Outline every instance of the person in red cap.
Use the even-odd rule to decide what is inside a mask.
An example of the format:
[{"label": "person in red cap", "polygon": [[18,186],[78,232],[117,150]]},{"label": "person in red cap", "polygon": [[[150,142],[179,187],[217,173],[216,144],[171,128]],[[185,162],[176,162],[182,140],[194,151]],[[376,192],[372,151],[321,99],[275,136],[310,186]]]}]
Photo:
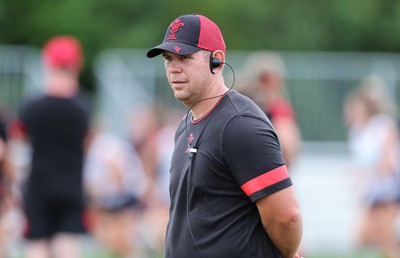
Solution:
[{"label": "person in red cap", "polygon": [[281,146],[275,131],[265,113],[250,99],[227,87],[224,82],[223,69],[225,64],[226,46],[220,30],[216,24],[205,16],[197,14],[179,16],[168,27],[163,42],[147,52],[147,57],[151,58],[161,54],[164,58],[166,75],[175,97],[189,108],[186,117],[181,120],[175,135],[175,146],[170,169],[170,191],[171,203],[169,221],[166,234],[165,258],[202,258],[206,257],[235,258],[253,257],[258,258],[289,258],[300,257],[297,253],[302,238],[302,218],[295,192],[281,150]]},{"label": "person in red cap", "polygon": [[24,104],[20,113],[20,128],[32,148],[32,156],[30,173],[27,180],[24,195],[24,209],[27,221],[26,234],[27,241],[25,258],[45,258],[49,257],[66,258],[80,257],[79,235],[85,232],[83,223],[84,205],[84,194],[82,184],[82,170],[84,155],[84,142],[88,131],[89,121],[89,111],[79,97],[79,85],[78,78],[83,66],[82,50],[79,41],[71,36],[56,36],[48,41],[43,49],[43,62],[45,74],[45,94]]}]

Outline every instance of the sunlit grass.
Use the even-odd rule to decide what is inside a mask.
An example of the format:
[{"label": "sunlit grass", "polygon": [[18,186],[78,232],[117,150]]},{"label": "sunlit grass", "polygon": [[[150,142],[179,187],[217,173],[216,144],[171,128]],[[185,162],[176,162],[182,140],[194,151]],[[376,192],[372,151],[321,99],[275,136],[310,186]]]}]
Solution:
[{"label": "sunlit grass", "polygon": [[[352,252],[336,251],[320,251],[308,252],[304,254],[304,258],[384,258],[384,256],[380,255],[376,250],[372,249],[366,249],[368,250],[356,251]],[[82,243],[84,247],[83,252],[82,258],[121,258],[120,256],[114,255],[105,249],[95,242],[89,237],[82,237]],[[7,258],[24,258],[24,244],[22,243],[18,247],[15,253]],[[164,258],[163,254],[153,254],[146,256],[149,258]]]},{"label": "sunlit grass", "polygon": [[384,258],[384,256],[380,255],[377,251],[371,250],[365,250],[367,251],[363,251],[348,253],[334,253],[336,252],[331,253],[327,252],[323,252],[314,254],[307,255],[303,258]]}]

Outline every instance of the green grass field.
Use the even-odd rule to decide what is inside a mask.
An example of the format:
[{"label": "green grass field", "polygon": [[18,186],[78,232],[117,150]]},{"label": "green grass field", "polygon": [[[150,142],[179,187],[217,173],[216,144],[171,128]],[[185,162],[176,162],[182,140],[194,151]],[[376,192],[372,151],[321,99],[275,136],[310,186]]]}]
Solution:
[{"label": "green grass field", "polygon": [[314,254],[306,255],[305,258],[385,258],[377,252],[372,250],[368,251],[359,252],[347,253],[336,253],[332,252],[328,253],[329,252],[323,252]]},{"label": "green grass field", "polygon": [[[307,255],[303,258],[383,258],[385,257],[379,255],[375,252],[367,253],[369,252],[362,252],[364,253],[357,252],[359,253],[340,254],[328,253],[312,254],[308,256]],[[86,251],[83,257],[84,258],[120,258],[120,257],[113,255],[101,250],[92,250],[90,251]],[[158,255],[154,255],[147,257],[150,258],[163,258],[162,254]],[[23,258],[23,256],[18,256],[14,258]]]},{"label": "green grass field", "polygon": [[[303,258],[383,258],[385,257],[379,255],[377,252],[373,251],[363,251],[365,252],[343,253],[332,253],[324,252],[307,255]],[[120,258],[109,254],[104,253],[104,252],[92,250],[91,252],[87,252],[84,258]],[[151,258],[163,258],[163,255],[159,254],[161,255],[155,255],[148,257]]]},{"label": "green grass field", "polygon": [[[374,250],[370,249],[372,250],[367,250],[356,252],[347,253],[331,251],[311,252],[304,254],[304,258],[385,258]],[[98,245],[91,239],[87,237],[83,237],[82,242],[84,247],[83,254],[83,258],[120,258],[119,256],[113,255],[109,252],[102,248]],[[23,258],[23,243],[17,247],[13,256],[7,258]],[[146,258],[163,258],[163,254],[151,254]]]},{"label": "green grass field", "polygon": [[[345,253],[325,252],[306,254],[304,258],[385,258],[377,253],[378,252],[372,251],[365,251],[363,252]],[[83,258],[121,258],[119,257],[111,254],[106,251],[96,247],[92,246],[89,246],[91,247],[85,249],[84,253]],[[162,253],[157,255],[151,255],[147,258],[163,258],[163,257]],[[12,258],[25,258],[20,254]]]}]

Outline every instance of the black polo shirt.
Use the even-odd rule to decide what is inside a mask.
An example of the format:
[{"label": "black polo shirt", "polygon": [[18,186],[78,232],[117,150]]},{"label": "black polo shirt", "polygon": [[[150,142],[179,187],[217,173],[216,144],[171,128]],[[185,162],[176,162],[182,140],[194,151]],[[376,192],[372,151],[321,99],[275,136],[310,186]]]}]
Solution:
[{"label": "black polo shirt", "polygon": [[199,120],[191,121],[191,116],[182,120],[176,132],[174,153],[172,159],[170,173],[170,187],[171,201],[170,216],[166,238],[166,258],[179,258],[214,257],[219,258],[280,257],[264,229],[261,220],[255,201],[292,185],[291,181],[288,175],[277,136],[266,115],[248,98],[232,90],[221,99],[209,113]]}]

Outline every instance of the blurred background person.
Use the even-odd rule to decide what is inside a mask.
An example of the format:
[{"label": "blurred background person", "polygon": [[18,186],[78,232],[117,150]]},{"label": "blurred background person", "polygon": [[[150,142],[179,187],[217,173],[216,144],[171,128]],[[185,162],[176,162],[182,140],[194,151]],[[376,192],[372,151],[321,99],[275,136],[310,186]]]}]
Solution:
[{"label": "blurred background person", "polygon": [[299,127],[297,123],[295,112],[288,97],[285,84],[285,69],[284,62],[278,54],[267,52],[255,52],[247,58],[244,65],[246,81],[241,86],[240,90],[246,95],[254,100],[258,105],[267,115],[274,127],[277,133],[282,146],[283,155],[287,166],[291,166],[297,157],[300,148],[301,140],[301,135]]},{"label": "blurred background person", "polygon": [[147,178],[143,168],[142,163],[137,153],[130,142],[114,134],[93,129],[90,138],[90,142],[85,161],[84,178],[85,186],[89,199],[92,214],[90,222],[91,232],[100,245],[118,257],[124,258],[133,257],[144,257],[144,250],[142,250],[141,242],[138,229],[143,208],[143,197],[147,189]]},{"label": "blurred background person", "polygon": [[83,66],[83,57],[80,43],[75,37],[61,35],[50,39],[44,47],[42,54],[45,76],[45,91],[44,95],[28,102],[22,107],[20,114],[20,128],[26,136],[26,140],[30,143],[32,150],[31,167],[23,194],[24,209],[27,222],[26,235],[27,239],[26,258],[45,258],[49,257],[64,258],[71,258],[80,257],[80,243],[79,234],[86,232],[82,220],[85,211],[84,196],[82,181],[82,174],[84,154],[84,142],[88,132],[89,118],[89,111],[79,96],[79,75]]},{"label": "blurred background person", "polygon": [[141,238],[148,252],[153,255],[161,255],[164,251],[164,245],[166,228],[168,220],[169,204],[170,204],[169,187],[170,162],[174,146],[174,138],[177,125],[184,113],[172,108],[169,108],[160,103],[155,106],[141,106],[133,112],[130,123],[130,139],[134,147],[137,151],[141,160],[144,165],[144,169],[148,180],[148,188],[144,200],[144,212],[141,220],[140,231]]},{"label": "blurred background person", "polygon": [[2,247],[5,258],[14,257],[17,250],[20,250],[21,238],[24,229],[25,219],[22,213],[22,185],[24,184],[29,166],[30,150],[29,145],[22,139],[24,138],[21,130],[19,127],[20,123],[14,123],[14,118],[7,106],[2,111],[1,126],[0,133],[5,140],[3,146],[0,164],[0,177],[2,177],[3,189],[3,200],[0,210],[0,251]]},{"label": "blurred background person", "polygon": [[5,113],[1,108],[0,110],[0,258],[5,258],[8,256],[8,252],[10,233],[10,228],[8,224],[8,216],[11,208],[12,194],[12,175],[9,157],[8,148],[8,142],[7,123]]},{"label": "blurred background person", "polygon": [[363,79],[359,87],[349,93],[345,100],[344,107],[344,116],[348,131],[349,146],[355,165],[356,172],[355,176],[358,193],[361,199],[361,212],[359,220],[358,243],[364,247],[375,247],[384,253],[385,257],[396,258],[400,257],[400,249],[396,239],[396,219],[400,197],[399,162],[399,128],[393,112],[395,107],[386,94],[386,86],[381,78],[372,75]]},{"label": "blurred background person", "polygon": [[149,189],[152,189],[154,184],[156,184],[158,160],[157,155],[158,144],[156,135],[157,135],[161,127],[161,124],[159,114],[157,112],[155,107],[151,105],[143,105],[138,107],[134,110],[132,110],[130,119],[129,124],[129,139],[131,143],[137,152],[142,162],[145,171],[149,180]]}]

